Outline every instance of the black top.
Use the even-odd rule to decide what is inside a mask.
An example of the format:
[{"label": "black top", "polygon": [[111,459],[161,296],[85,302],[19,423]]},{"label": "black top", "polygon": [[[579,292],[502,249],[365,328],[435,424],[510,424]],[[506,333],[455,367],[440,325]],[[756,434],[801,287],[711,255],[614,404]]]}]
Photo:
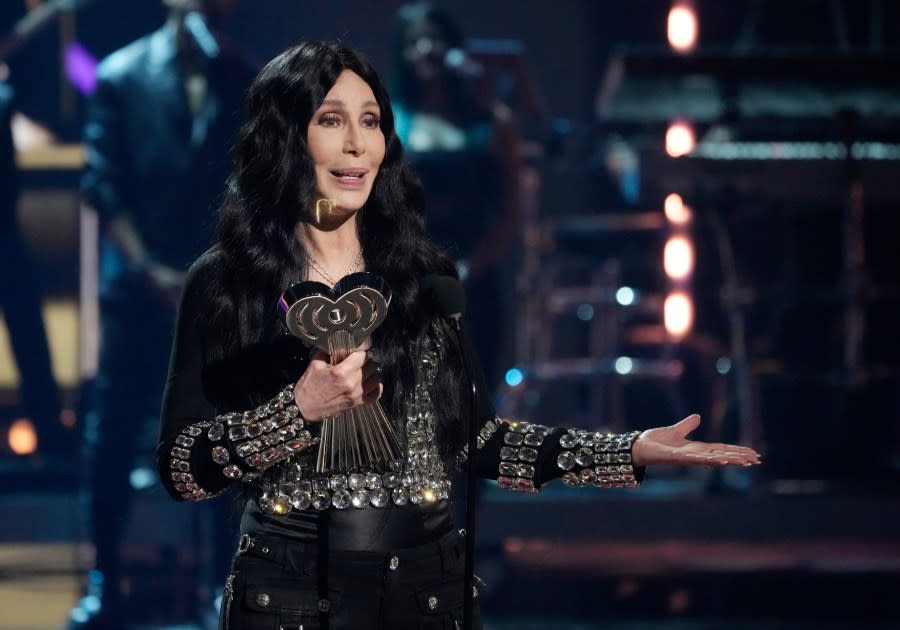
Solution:
[{"label": "black top", "polygon": [[[212,249],[191,267],[180,308],[163,403],[159,455],[159,466],[163,483],[177,501],[185,498],[174,486],[169,470],[170,452],[180,432],[188,426],[226,412],[253,409],[272,399],[280,390],[300,377],[308,362],[309,350],[297,339],[286,333],[274,341],[241,348],[222,358],[214,358],[209,349],[221,347],[220,330],[212,329],[203,317],[205,296],[210,294],[210,286],[222,286],[214,280],[221,267],[221,254]],[[251,498],[246,505],[242,522],[242,533],[267,532],[311,542],[319,536],[322,524],[327,522],[329,545],[337,549],[391,549],[417,545],[436,538],[453,527],[449,501],[379,508],[316,511],[312,508],[279,516],[263,512]],[[213,445],[204,432],[196,437],[191,452],[191,472],[200,488],[211,493],[225,489],[229,484],[248,485],[230,480],[222,474],[222,466],[213,461],[210,452]],[[501,428],[477,451],[474,461],[478,475],[496,479],[505,428]],[[556,430],[547,439],[536,464],[535,484],[539,484],[562,474],[555,464],[561,430]],[[464,341],[465,350],[474,361],[479,399],[475,425],[480,427],[496,416],[484,388],[480,370],[468,344]],[[278,296],[272,296],[273,310]],[[468,392],[468,385],[460,384]]]}]

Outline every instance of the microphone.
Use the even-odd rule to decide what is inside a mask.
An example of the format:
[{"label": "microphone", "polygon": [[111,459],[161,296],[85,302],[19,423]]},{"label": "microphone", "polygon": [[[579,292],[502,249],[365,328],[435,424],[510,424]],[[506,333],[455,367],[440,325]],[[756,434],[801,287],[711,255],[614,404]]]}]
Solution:
[{"label": "microphone", "polygon": [[423,289],[430,297],[440,315],[454,322],[454,326],[459,330],[460,320],[465,310],[465,293],[461,283],[454,277],[447,275],[429,274],[423,281]]},{"label": "microphone", "polygon": [[423,281],[423,290],[430,296],[440,315],[452,321],[461,355],[462,363],[470,385],[470,404],[466,431],[468,455],[466,467],[466,528],[464,581],[463,588],[464,604],[463,627],[467,630],[472,628],[473,612],[475,533],[476,535],[476,514],[475,510],[477,487],[475,480],[474,462],[477,445],[476,437],[475,414],[478,407],[478,391],[475,385],[471,361],[463,345],[462,332],[460,320],[465,309],[465,293],[461,282],[452,276],[432,274],[425,277]]}]

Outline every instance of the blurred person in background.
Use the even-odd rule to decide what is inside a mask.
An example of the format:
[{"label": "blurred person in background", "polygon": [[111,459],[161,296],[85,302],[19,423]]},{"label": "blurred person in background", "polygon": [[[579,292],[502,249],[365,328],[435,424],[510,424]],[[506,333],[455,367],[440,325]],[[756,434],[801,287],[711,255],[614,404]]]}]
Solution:
[{"label": "blurred person in background", "polygon": [[414,172],[422,181],[427,196],[426,229],[430,238],[449,251],[455,260],[469,298],[473,342],[482,359],[488,387],[491,392],[499,383],[502,369],[509,364],[509,318],[514,280],[510,259],[520,227],[519,180],[520,165],[518,131],[510,108],[476,95],[475,83],[483,70],[467,53],[459,26],[448,13],[425,2],[401,6],[395,21],[389,74],[398,134]]},{"label": "blurred person in background", "polygon": [[[103,234],[100,256],[101,348],[98,374],[87,410],[85,442],[89,453],[89,511],[91,538],[96,550],[96,568],[89,576],[88,592],[71,614],[72,627],[125,628],[127,614],[121,590],[123,574],[120,550],[133,492],[128,476],[135,462],[146,420],[158,414],[175,314],[188,264],[212,242],[213,213],[229,169],[229,148],[244,111],[244,97],[254,72],[217,31],[233,8],[236,0],[165,0],[169,17],[163,27],[111,54],[98,67],[98,85],[90,103],[85,128],[87,164],[82,184],[86,203],[98,213]],[[211,579],[218,583],[226,570],[230,545],[226,504],[217,506]]]},{"label": "blurred person in background", "polygon": [[[42,298],[41,279],[37,262],[23,236],[17,217],[17,205],[21,189],[19,173],[16,164],[16,149],[13,136],[13,119],[16,114],[20,120],[27,120],[17,109],[18,104],[11,80],[19,78],[0,58],[0,305],[20,377],[19,404],[12,415],[31,418],[36,428],[38,453],[50,456],[41,460],[47,465],[58,465],[61,457],[68,459],[74,452],[71,436],[60,422],[61,404],[59,392],[52,373],[50,352],[41,309]],[[8,38],[14,25],[26,12],[23,3],[7,2],[0,5],[0,42]]]}]

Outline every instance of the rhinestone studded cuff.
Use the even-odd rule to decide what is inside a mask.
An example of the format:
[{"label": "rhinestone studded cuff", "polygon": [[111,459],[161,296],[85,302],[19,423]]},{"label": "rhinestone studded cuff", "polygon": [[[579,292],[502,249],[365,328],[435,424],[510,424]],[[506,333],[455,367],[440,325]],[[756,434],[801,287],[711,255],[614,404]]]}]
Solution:
[{"label": "rhinestone studded cuff", "polygon": [[500,488],[518,492],[537,493],[539,490],[534,481],[539,452],[544,445],[545,439],[553,430],[543,425],[524,422],[511,422],[507,431],[503,437],[503,445],[500,450],[499,475],[497,481]]},{"label": "rhinestone studded cuff", "polygon": [[591,486],[602,487],[637,487],[640,482],[640,477],[633,465],[631,449],[641,432],[635,431],[623,434],[610,434],[596,433],[583,430],[571,429],[560,437],[559,444],[562,449],[557,458],[557,467],[564,472],[560,480],[569,487]]},{"label": "rhinestone studded cuff", "polygon": [[196,442],[215,422],[211,421],[202,421],[186,426],[176,438],[175,443],[170,452],[170,473],[175,489],[183,500],[196,501],[201,501],[215,497],[223,491],[210,492],[200,487],[196,482],[191,466],[191,455]]},{"label": "rhinestone studded cuff", "polygon": [[257,472],[317,442],[306,428],[293,399],[293,385],[288,385],[269,402],[255,409],[238,413],[233,412],[219,415],[212,420],[201,421],[186,426],[176,438],[170,453],[170,470],[175,489],[184,500],[199,501],[217,496],[221,492],[209,492],[197,484],[191,462],[199,441],[204,435],[212,446],[210,453],[212,461],[220,466],[223,475],[230,479],[248,479],[256,476]]},{"label": "rhinestone studded cuff", "polygon": [[[304,450],[318,441],[305,427],[304,421],[294,401],[293,383],[282,389],[270,402],[255,409],[242,412],[234,412],[217,416],[216,423],[209,429],[208,436],[211,442],[218,442],[227,434],[227,441],[231,445],[217,445],[212,448],[212,460],[223,466],[222,473],[232,479],[239,479],[249,470],[261,470]],[[232,461],[232,454],[237,456],[238,461]]]}]

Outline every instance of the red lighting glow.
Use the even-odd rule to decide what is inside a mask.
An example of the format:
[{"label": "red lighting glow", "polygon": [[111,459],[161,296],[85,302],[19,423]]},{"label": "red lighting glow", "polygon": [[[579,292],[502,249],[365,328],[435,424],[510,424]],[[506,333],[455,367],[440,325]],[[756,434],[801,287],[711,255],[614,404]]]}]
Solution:
[{"label": "red lighting glow", "polygon": [[667,22],[667,35],[670,46],[676,51],[683,54],[691,52],[696,47],[698,36],[699,24],[696,12],[692,4],[683,0],[675,2],[669,12]]},{"label": "red lighting glow", "polygon": [[665,198],[664,205],[664,209],[665,215],[668,221],[676,225],[683,225],[690,222],[692,214],[689,207],[685,205],[681,196],[676,193],[671,193]]},{"label": "red lighting glow", "polygon": [[694,264],[694,249],[690,240],[683,236],[673,236],[667,242],[664,249],[664,268],[667,276],[675,280],[685,280],[692,272]]},{"label": "red lighting glow", "polygon": [[27,455],[35,452],[37,445],[37,436],[34,425],[30,420],[22,418],[14,421],[8,431],[8,443],[11,450],[18,455]]},{"label": "red lighting glow", "polygon": [[696,143],[694,131],[690,124],[682,121],[675,121],[668,127],[665,138],[665,146],[667,154],[672,157],[679,157],[690,153],[694,148]]},{"label": "red lighting glow", "polygon": [[668,294],[664,304],[664,323],[667,333],[676,340],[683,338],[690,330],[693,324],[694,312],[692,301],[688,295],[682,292]]}]

